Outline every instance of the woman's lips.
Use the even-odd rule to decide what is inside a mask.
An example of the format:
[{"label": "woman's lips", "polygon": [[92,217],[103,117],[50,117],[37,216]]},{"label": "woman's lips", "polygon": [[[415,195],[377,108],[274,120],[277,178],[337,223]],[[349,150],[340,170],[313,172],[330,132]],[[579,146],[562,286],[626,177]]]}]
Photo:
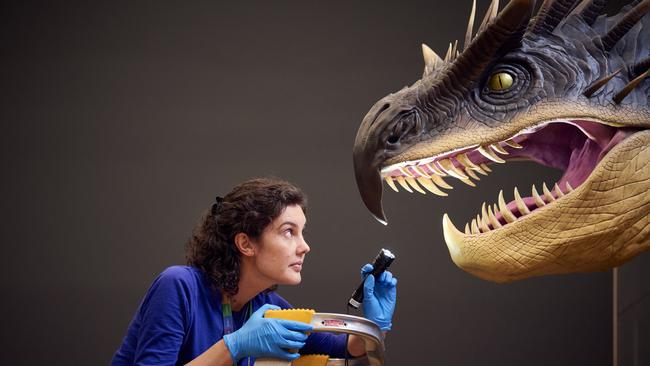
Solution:
[{"label": "woman's lips", "polygon": [[301,260],[300,262],[296,262],[291,264],[290,267],[296,271],[298,272],[301,271],[303,262]]}]

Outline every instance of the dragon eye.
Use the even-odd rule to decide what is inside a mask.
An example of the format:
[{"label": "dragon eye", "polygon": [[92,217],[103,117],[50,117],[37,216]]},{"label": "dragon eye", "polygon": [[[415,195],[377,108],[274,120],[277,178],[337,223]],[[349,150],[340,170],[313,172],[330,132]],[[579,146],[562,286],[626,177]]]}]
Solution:
[{"label": "dragon eye", "polygon": [[490,77],[488,85],[491,91],[501,91],[510,88],[513,84],[514,79],[511,73],[505,72],[499,72],[494,74]]}]

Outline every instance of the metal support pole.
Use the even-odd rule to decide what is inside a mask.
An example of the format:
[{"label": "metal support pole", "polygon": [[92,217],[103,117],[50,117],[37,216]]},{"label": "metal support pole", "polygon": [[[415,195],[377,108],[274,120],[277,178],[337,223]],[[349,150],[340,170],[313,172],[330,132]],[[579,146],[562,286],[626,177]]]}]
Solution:
[{"label": "metal support pole", "polygon": [[613,309],[612,319],[613,329],[613,346],[613,366],[618,366],[618,267],[614,267],[612,272],[613,276],[613,289],[612,293]]}]

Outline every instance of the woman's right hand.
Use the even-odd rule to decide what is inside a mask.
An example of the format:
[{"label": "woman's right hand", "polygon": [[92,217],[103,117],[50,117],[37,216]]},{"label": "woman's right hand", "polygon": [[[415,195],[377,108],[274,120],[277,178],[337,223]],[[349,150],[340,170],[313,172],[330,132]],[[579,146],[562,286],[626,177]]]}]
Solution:
[{"label": "woman's right hand", "polygon": [[289,349],[296,350],[303,347],[307,338],[306,332],[313,330],[313,326],[301,322],[270,318],[264,318],[264,314],[266,310],[275,309],[281,309],[277,305],[265,304],[252,314],[249,320],[238,330],[232,333],[224,335],[223,339],[235,363],[245,357],[271,357],[292,360],[301,356],[297,353],[289,352]]}]

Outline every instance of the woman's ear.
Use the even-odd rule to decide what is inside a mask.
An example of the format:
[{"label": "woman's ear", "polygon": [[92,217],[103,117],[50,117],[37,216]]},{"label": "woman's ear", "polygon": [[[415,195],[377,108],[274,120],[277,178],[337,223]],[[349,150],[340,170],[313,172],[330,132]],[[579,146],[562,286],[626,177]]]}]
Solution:
[{"label": "woman's ear", "polygon": [[251,257],[255,254],[255,250],[254,243],[248,235],[244,233],[237,233],[234,238],[235,245],[243,256]]}]

